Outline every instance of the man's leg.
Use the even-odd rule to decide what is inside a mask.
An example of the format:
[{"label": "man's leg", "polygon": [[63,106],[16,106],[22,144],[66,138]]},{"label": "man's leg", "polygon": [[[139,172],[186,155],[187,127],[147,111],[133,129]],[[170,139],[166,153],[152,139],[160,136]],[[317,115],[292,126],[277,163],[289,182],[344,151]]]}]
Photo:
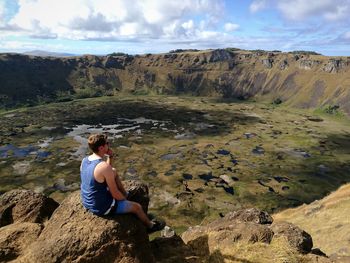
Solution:
[{"label": "man's leg", "polygon": [[152,227],[153,223],[150,221],[148,217],[144,212],[141,205],[138,203],[126,200],[122,200],[124,201],[117,201],[118,203],[117,208],[115,212],[115,214],[119,214],[132,213],[136,215],[142,221],[144,225],[148,228]]}]

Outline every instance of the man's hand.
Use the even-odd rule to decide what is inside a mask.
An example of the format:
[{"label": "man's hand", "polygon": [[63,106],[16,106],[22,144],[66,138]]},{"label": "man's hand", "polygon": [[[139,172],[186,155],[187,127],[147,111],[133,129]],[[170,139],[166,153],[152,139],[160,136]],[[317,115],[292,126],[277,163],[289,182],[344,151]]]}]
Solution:
[{"label": "man's hand", "polygon": [[111,158],[113,158],[113,151],[109,148],[107,152],[107,155]]}]

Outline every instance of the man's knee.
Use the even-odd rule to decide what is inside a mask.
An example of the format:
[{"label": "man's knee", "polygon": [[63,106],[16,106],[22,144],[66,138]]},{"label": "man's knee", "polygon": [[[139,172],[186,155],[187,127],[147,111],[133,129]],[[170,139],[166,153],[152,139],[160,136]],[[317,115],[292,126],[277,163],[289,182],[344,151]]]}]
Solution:
[{"label": "man's knee", "polygon": [[142,211],[142,207],[139,203],[133,202],[132,203],[132,209],[131,209],[133,213],[138,213]]}]

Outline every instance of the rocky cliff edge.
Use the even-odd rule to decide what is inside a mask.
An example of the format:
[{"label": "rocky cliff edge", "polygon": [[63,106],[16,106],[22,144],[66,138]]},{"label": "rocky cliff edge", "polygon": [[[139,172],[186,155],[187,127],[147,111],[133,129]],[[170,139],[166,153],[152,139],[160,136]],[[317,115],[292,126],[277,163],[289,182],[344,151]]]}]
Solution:
[{"label": "rocky cliff edge", "polygon": [[[26,190],[13,190],[0,196],[0,262],[121,262],[134,263],[169,262],[331,262],[320,250],[312,249],[313,245],[311,236],[301,229],[290,223],[285,222],[273,223],[272,217],[267,213],[254,208],[234,211],[219,219],[206,225],[190,227],[182,236],[160,237],[150,241],[145,228],[139,220],[132,215],[122,215],[114,217],[98,217],[85,210],[81,204],[79,191],[70,194],[60,205],[53,200],[42,195]],[[149,199],[147,186],[137,182],[128,182],[126,187],[132,192],[133,200],[140,202],[146,211]]]},{"label": "rocky cliff edge", "polygon": [[217,50],[189,51],[184,50],[162,54],[131,55],[113,54],[106,56],[86,56],[63,58],[39,57],[14,54],[0,54],[0,79],[2,80],[0,90],[0,106],[10,107],[38,103],[108,95],[116,95],[122,92],[137,94],[171,94],[175,95],[184,94],[198,96],[215,96],[227,98],[246,99],[251,98],[255,100],[272,102],[278,101],[290,106],[301,108],[320,108],[337,106],[342,111],[350,115],[350,80],[349,76],[350,64],[350,57],[328,57],[319,55],[302,53],[296,54],[291,53],[256,51],[249,51],[226,48]]}]

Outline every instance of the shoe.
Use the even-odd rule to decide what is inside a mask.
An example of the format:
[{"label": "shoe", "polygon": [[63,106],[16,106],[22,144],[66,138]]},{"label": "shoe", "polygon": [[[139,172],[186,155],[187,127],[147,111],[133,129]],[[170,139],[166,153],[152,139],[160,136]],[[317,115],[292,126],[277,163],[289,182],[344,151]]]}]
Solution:
[{"label": "shoe", "polygon": [[153,223],[152,227],[147,229],[147,231],[149,234],[152,233],[162,230],[165,226],[165,221],[157,219],[152,219],[151,222]]}]

